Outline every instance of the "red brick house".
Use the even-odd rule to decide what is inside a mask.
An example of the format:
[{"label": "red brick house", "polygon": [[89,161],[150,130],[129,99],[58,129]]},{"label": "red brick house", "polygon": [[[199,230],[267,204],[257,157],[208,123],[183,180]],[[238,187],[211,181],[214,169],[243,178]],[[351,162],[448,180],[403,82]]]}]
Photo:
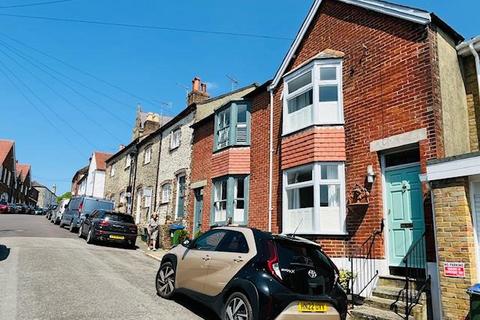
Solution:
[{"label": "red brick house", "polygon": [[[371,314],[373,307],[394,301],[407,283],[427,293],[430,308],[408,308],[419,317],[441,318],[441,294],[437,253],[431,197],[431,186],[427,181],[427,162],[470,152],[469,131],[460,129],[469,122],[463,70],[456,47],[464,39],[434,14],[421,10],[375,0],[316,0],[312,6],[294,41],[273,79],[245,96],[238,104],[247,106],[247,140],[242,146],[236,139],[238,106],[233,103],[216,108],[213,116],[195,125],[192,164],[192,181],[204,179],[192,192],[203,195],[203,211],[201,227],[204,231],[214,225],[227,223],[242,224],[274,232],[294,233],[318,242],[340,268],[350,269],[353,255],[355,279],[352,292],[364,296],[374,295],[367,307],[360,308],[358,313]],[[396,282],[400,288],[388,296],[391,300],[382,301],[375,289]],[[409,290],[408,300],[415,306],[417,293]],[[248,207],[242,221],[239,209],[243,206]],[[455,318],[452,313],[444,312],[444,318]],[[401,304],[400,313],[406,313],[405,305]],[[365,265],[375,270],[370,275]],[[419,302],[427,304],[422,294]],[[237,192],[242,185],[244,193]]]},{"label": "red brick house", "polygon": [[31,183],[31,166],[27,164],[19,164],[17,161],[16,166],[16,178],[15,199],[17,203],[22,203],[31,205],[36,204],[30,199],[29,192],[32,186]]},{"label": "red brick house", "polygon": [[13,202],[14,192],[14,188],[16,175],[15,171],[16,167],[15,154],[15,144],[13,141],[5,140],[0,140],[0,200],[4,200],[8,202]]}]

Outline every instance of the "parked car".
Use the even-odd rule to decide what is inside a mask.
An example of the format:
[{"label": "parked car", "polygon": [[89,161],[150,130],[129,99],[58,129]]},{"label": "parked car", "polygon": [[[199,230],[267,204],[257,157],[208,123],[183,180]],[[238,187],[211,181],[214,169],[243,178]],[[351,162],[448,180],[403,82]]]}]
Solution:
[{"label": "parked car", "polygon": [[45,210],[43,208],[37,207],[34,210],[34,214],[37,215],[43,215],[45,214]]},{"label": "parked car", "polygon": [[54,204],[56,205],[49,205],[45,210],[46,214],[46,218],[49,219],[50,219],[53,212],[57,209],[58,205]]},{"label": "parked car", "polygon": [[108,200],[85,196],[79,196],[71,199],[68,205],[63,213],[62,218],[60,221],[60,227],[69,226],[69,230],[74,233],[80,225],[80,222],[84,220],[85,214],[91,214],[94,210],[98,210],[102,209],[108,211],[113,211],[114,205],[112,201]]},{"label": "parked car", "polygon": [[308,240],[293,236],[275,235],[254,229],[241,227],[219,227],[211,230],[192,241],[188,240],[170,250],[163,258],[156,279],[157,294],[170,300],[176,292],[182,293],[211,307],[221,319],[242,319],[246,320],[269,319],[345,319],[347,310],[347,296],[340,286],[338,269],[317,244]]},{"label": "parked car", "polygon": [[34,214],[36,214],[35,207],[32,205],[26,205],[27,209],[26,210],[28,214],[36,215]]},{"label": "parked car", "polygon": [[7,202],[2,200],[1,202],[0,200],[0,213],[8,213],[10,212],[8,203]]},{"label": "parked car", "polygon": [[68,204],[70,200],[71,199],[62,199],[60,203],[51,213],[50,221],[55,224],[59,224],[61,220],[66,207]]},{"label": "parked car", "polygon": [[95,210],[90,214],[86,214],[83,221],[81,223],[78,234],[81,238],[86,236],[86,242],[90,244],[100,241],[120,243],[124,244],[131,248],[135,248],[135,246],[137,235],[137,227],[132,216],[127,214],[102,210]]}]

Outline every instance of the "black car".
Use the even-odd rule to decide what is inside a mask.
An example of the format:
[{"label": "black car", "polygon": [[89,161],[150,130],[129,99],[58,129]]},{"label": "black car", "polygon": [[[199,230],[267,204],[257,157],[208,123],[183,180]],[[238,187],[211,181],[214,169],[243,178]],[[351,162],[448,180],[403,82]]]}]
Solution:
[{"label": "black car", "polygon": [[275,235],[254,229],[242,227],[221,227],[210,230],[193,241],[186,240],[183,244],[175,247],[163,257],[156,279],[157,294],[166,299],[172,298],[175,293],[182,293],[210,307],[222,319],[262,320],[269,319],[345,319],[347,310],[347,298],[339,283],[339,272],[334,264],[316,243],[294,236]]},{"label": "black car", "polygon": [[135,248],[136,239],[137,237],[137,226],[136,226],[132,216],[125,214],[116,212],[101,210],[95,210],[90,214],[86,214],[84,220],[80,222],[80,225],[78,233],[79,237],[86,237],[87,243],[91,244],[95,242],[104,241],[124,244],[131,248]]}]

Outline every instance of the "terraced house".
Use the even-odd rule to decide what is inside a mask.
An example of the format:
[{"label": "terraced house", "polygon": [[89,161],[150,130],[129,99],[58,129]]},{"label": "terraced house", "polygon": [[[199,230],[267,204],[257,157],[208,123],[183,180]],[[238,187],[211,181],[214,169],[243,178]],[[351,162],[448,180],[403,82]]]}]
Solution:
[{"label": "terraced house", "polygon": [[[469,132],[479,132],[470,125],[478,115],[478,104],[472,101],[478,96],[468,86],[474,59],[459,56],[475,55],[460,45],[464,39],[436,15],[427,11],[375,0],[316,0],[312,6],[295,39],[272,80],[241,98],[216,108],[211,116],[195,122],[192,162],[191,231],[232,223],[283,233],[295,233],[318,242],[340,268],[353,272],[349,291],[367,303],[354,311],[355,318],[374,316],[386,320],[395,312],[413,314],[418,318],[457,319],[467,314],[466,285],[475,280],[459,273],[460,279],[442,282],[448,275],[439,252],[448,252],[450,261],[459,263],[463,256],[455,256],[455,249],[443,249],[440,238],[456,230],[447,218],[444,229],[435,229],[438,218],[432,209],[431,190],[437,188],[429,180],[428,167],[440,159],[461,155],[473,151]],[[462,203],[465,224],[473,216]],[[467,255],[470,260],[463,263],[465,267],[473,266],[472,255]],[[466,230],[473,232],[472,226],[467,224]],[[454,214],[444,209],[443,215]]]},{"label": "terraced house", "polygon": [[4,200],[8,202],[14,202],[15,180],[16,170],[15,145],[14,141],[6,140],[0,140],[0,200]]}]

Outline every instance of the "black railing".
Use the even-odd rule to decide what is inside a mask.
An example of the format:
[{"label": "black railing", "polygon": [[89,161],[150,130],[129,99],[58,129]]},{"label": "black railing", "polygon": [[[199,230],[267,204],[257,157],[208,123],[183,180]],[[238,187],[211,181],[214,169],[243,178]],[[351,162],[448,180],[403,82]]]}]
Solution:
[{"label": "black railing", "polygon": [[424,232],[421,237],[414,242],[408,251],[403,261],[405,265],[405,316],[407,320],[410,315],[414,307],[418,304],[421,295],[429,289],[430,277],[428,274],[427,266],[426,243],[426,236]]},{"label": "black railing", "polygon": [[374,258],[376,239],[383,233],[384,223],[382,221],[380,230],[376,230],[349,256],[350,266],[350,274],[351,278],[350,285],[350,292],[352,299],[352,306],[360,299],[361,295],[377,277],[379,273],[377,266],[376,259]]}]

